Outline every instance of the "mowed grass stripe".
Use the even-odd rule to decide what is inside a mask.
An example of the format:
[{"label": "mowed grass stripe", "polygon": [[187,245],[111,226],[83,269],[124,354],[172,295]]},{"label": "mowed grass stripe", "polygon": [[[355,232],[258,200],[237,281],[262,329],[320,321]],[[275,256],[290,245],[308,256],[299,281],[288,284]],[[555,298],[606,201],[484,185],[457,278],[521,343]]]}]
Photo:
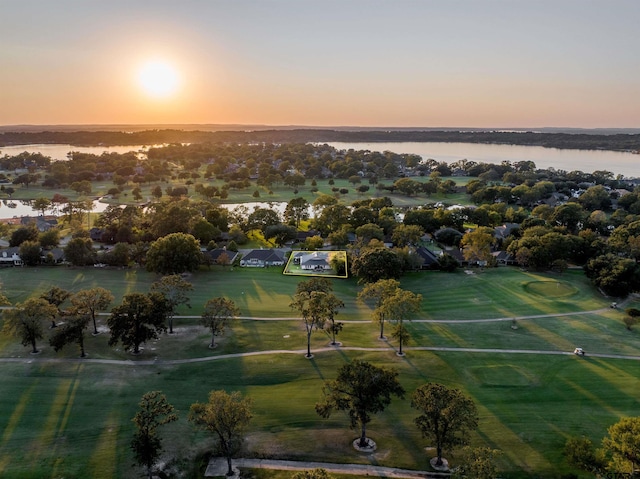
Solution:
[{"label": "mowed grass stripe", "polygon": [[68,397],[72,384],[72,380],[68,379],[64,379],[59,381],[57,388],[53,396],[50,408],[45,421],[39,432],[39,436],[34,440],[30,446],[31,454],[35,462],[42,455],[46,453],[50,454],[53,446],[56,433],[58,426],[62,420]]},{"label": "mowed grass stripe", "polygon": [[26,390],[20,397],[13,412],[10,417],[2,435],[2,441],[1,445],[2,453],[0,457],[0,474],[2,474],[11,461],[13,454],[4,452],[5,447],[10,440],[14,432],[18,426],[19,422],[23,415],[25,410],[30,402],[31,396],[36,384],[35,382],[33,385]]},{"label": "mowed grass stripe", "polygon": [[96,446],[88,462],[89,468],[94,479],[112,479],[117,477],[117,442],[119,429],[119,425],[121,420],[119,412],[114,409],[111,412],[107,420],[102,426],[102,432],[98,438]]}]

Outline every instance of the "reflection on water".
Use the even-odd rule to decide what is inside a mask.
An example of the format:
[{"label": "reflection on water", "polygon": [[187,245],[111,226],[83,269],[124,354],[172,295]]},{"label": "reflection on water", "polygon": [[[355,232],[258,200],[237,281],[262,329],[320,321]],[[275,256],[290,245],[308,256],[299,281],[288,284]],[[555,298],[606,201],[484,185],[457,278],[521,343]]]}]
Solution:
[{"label": "reflection on water", "polygon": [[[40,216],[42,212],[33,208],[30,201],[3,199],[0,203],[0,218],[9,218],[27,216]],[[93,200],[93,208],[92,212],[102,213],[109,205],[98,200]],[[48,209],[44,211],[46,215],[56,214],[56,211],[52,209]]]},{"label": "reflection on water", "polygon": [[418,154],[425,160],[432,158],[439,162],[443,161],[449,164],[464,159],[485,163],[494,163],[499,164],[505,161],[515,162],[520,161],[533,161],[538,168],[552,168],[570,171],[578,170],[589,173],[599,170],[605,170],[632,178],[640,177],[640,155],[629,152],[622,152],[602,150],[582,150],[549,148],[538,146],[528,146],[501,144],[459,143],[427,142],[361,142],[357,143],[335,142],[326,143],[340,150],[347,149],[378,151],[389,151],[401,154]]}]

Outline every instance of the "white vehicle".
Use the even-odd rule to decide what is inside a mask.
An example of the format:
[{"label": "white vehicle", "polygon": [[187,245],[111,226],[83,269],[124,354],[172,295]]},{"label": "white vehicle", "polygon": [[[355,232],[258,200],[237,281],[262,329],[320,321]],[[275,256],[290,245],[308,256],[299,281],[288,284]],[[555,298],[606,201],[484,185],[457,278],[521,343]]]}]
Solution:
[{"label": "white vehicle", "polygon": [[579,356],[584,356],[584,354],[585,354],[583,349],[578,347],[574,349],[574,354],[578,355]]}]

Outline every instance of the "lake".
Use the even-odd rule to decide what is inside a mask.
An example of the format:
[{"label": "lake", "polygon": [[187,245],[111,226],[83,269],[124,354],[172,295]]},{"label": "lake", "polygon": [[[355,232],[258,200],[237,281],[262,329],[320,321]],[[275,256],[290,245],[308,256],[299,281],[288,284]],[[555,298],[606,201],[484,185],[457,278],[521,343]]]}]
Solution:
[{"label": "lake", "polygon": [[397,153],[416,154],[421,156],[424,160],[431,158],[439,162],[443,161],[449,164],[462,159],[466,159],[484,163],[494,163],[499,164],[503,161],[533,161],[538,168],[552,168],[570,171],[578,170],[588,173],[599,170],[605,170],[631,178],[640,177],[640,155],[628,152],[619,152],[599,150],[578,150],[547,148],[543,147],[495,144],[420,142],[370,142],[354,143],[330,142],[326,144],[339,149],[346,149],[380,151],[389,151]]},{"label": "lake", "polygon": [[100,155],[105,152],[110,153],[126,153],[132,151],[138,152],[148,150],[149,146],[142,145],[124,146],[111,146],[83,147],[64,144],[34,144],[30,145],[16,145],[0,147],[0,155],[5,155],[14,156],[26,151],[32,153],[38,152],[45,156],[48,156],[54,160],[67,160],[67,154],[72,151]]},{"label": "lake", "polygon": [[[33,209],[29,204],[19,200],[12,200],[2,199],[0,202],[0,219],[27,216],[38,216],[42,213]],[[94,213],[102,213],[110,205],[94,199],[93,204],[94,209],[91,211]],[[51,211],[45,211],[47,215],[51,214]]]}]

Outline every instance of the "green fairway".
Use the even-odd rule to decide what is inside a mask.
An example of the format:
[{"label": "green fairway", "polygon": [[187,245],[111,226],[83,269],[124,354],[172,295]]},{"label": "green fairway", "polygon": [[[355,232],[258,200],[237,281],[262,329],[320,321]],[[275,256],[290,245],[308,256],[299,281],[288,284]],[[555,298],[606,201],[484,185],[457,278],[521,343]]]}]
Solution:
[{"label": "green fairway", "polygon": [[[205,400],[210,389],[239,390],[254,398],[254,417],[243,455],[250,457],[371,464],[412,469],[429,469],[427,445],[412,422],[417,412],[408,405],[411,391],[428,380],[462,388],[479,405],[480,429],[471,436],[473,445],[485,445],[503,450],[500,466],[504,477],[557,477],[570,472],[560,452],[567,436],[583,434],[598,442],[622,415],[637,415],[640,384],[640,361],[592,356],[596,354],[639,356],[640,333],[624,329],[621,311],[608,308],[610,300],[600,296],[578,270],[559,275],[532,273],[510,268],[454,273],[416,273],[402,277],[402,287],[424,295],[423,309],[416,319],[406,323],[412,337],[403,359],[395,355],[395,340],[378,341],[379,326],[370,322],[371,309],[355,299],[360,288],[355,280],[333,280],[335,292],[347,305],[337,320],[348,320],[338,338],[343,347],[331,349],[328,336],[320,330],[312,335],[313,360],[304,359],[305,335],[302,324],[288,306],[299,278],[282,275],[278,269],[213,269],[192,274],[191,309],[185,308],[180,313],[198,317],[207,298],[226,295],[238,303],[242,316],[291,319],[271,321],[237,319],[213,350],[208,348],[209,334],[194,317],[176,318],[176,333],[146,344],[140,357],[107,346],[108,333],[86,337],[87,360],[78,360],[78,350],[70,345],[57,354],[42,340],[42,353],[34,357],[12,337],[0,336],[3,387],[0,391],[0,477],[139,478],[140,470],[131,468],[132,458],[128,445],[133,432],[131,420],[143,392],[161,389],[180,412],[180,420],[165,427],[166,449],[177,468],[188,471],[189,477],[200,477],[197,469],[211,449],[211,439],[185,422],[190,403]],[[408,395],[374,418],[368,430],[379,449],[372,455],[356,453],[349,444],[358,433],[349,430],[344,414],[321,420],[314,410],[324,380],[333,379],[339,366],[355,358],[398,369]],[[0,269],[3,290],[14,303],[55,285],[74,291],[98,285],[112,289],[118,303],[126,292],[147,291],[156,276],[140,270],[79,269],[75,268]],[[505,352],[420,350],[425,347],[496,349]],[[578,345],[588,353],[583,359],[569,353]],[[253,477],[288,477],[261,471]],[[445,451],[446,457],[455,462],[455,452]],[[104,359],[120,361],[112,364],[99,363]],[[191,364],[172,361],[198,359]],[[106,316],[99,317],[102,330]]]}]

